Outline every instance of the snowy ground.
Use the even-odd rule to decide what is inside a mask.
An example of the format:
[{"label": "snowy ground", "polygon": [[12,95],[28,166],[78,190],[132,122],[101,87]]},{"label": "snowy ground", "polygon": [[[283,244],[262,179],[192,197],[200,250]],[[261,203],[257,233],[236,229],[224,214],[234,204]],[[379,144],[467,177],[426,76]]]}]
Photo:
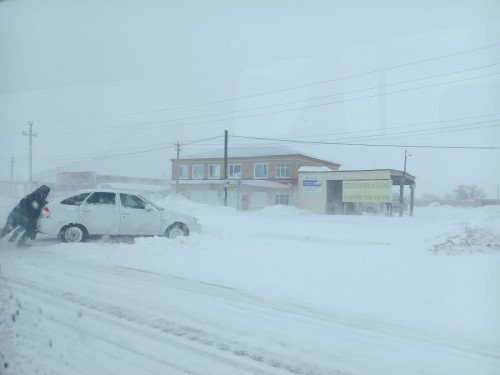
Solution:
[{"label": "snowy ground", "polygon": [[[40,237],[29,249],[18,249],[12,244],[0,241],[0,374],[425,374],[500,374],[500,207],[465,209],[447,207],[417,208],[414,217],[342,216],[318,216],[289,207],[275,207],[252,213],[240,213],[228,208],[199,205],[185,200],[166,199],[159,204],[192,213],[203,221],[203,235],[173,240],[162,238],[139,238],[132,242],[103,241],[68,245]],[[10,208],[4,199],[0,205],[0,220],[4,220]]]}]

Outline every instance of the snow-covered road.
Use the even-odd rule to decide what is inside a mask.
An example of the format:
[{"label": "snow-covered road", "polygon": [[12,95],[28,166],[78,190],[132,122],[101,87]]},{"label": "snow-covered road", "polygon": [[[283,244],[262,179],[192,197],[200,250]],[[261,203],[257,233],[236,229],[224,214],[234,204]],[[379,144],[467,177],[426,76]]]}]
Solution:
[{"label": "snow-covered road", "polygon": [[[471,255],[468,259],[436,254],[424,249],[415,250],[409,245],[404,255],[397,251],[403,237],[384,238],[388,223],[405,230],[403,236],[416,231],[415,238],[403,238],[411,244],[418,238],[430,248],[429,238],[440,244],[439,233],[456,236],[451,223],[402,220],[395,218],[323,218],[315,216],[289,215],[229,213],[225,219],[234,222],[233,232],[207,222],[205,235],[176,241],[161,238],[139,239],[134,243],[92,243],[71,245],[39,240],[30,248],[20,250],[2,241],[0,250],[1,374],[316,374],[496,374],[500,368],[500,334],[493,316],[499,312],[498,284],[476,289],[484,281],[497,282],[499,259],[497,253]],[[329,233],[326,227],[331,224],[373,227],[375,222],[381,225],[360,237]],[[451,315],[451,311],[475,293],[480,295],[463,303],[477,304],[471,310]],[[297,223],[308,230],[306,236],[289,230]],[[350,256],[330,247],[335,240],[350,252]],[[345,294],[330,295],[339,283],[344,283]],[[242,248],[235,252],[233,235],[242,241]],[[474,313],[483,314],[474,322],[463,324]],[[357,260],[359,269],[344,273],[341,268],[354,266]],[[471,287],[470,280],[481,274],[483,278]],[[259,281],[250,282],[249,269]],[[447,276],[445,280],[435,278],[440,272]],[[285,248],[288,256],[281,253],[278,244]],[[465,265],[476,270],[468,275]],[[326,221],[325,228],[317,227],[322,220]],[[372,274],[360,277],[369,268]],[[298,288],[307,281],[309,288]],[[335,270],[329,278],[327,269]]]}]

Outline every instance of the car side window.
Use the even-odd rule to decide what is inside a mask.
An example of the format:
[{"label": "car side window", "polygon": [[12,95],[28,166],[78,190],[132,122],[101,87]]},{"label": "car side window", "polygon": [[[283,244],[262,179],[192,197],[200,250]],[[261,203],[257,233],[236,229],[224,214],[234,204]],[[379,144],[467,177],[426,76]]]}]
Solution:
[{"label": "car side window", "polygon": [[146,205],[146,204],[143,200],[138,197],[134,195],[128,194],[120,194],[120,198],[122,206],[129,208],[136,209],[145,209]]},{"label": "car side window", "polygon": [[115,205],[115,193],[105,192],[95,192],[87,199],[86,204],[97,205]]},{"label": "car side window", "polygon": [[73,205],[77,206],[82,204],[85,199],[91,194],[89,193],[82,193],[63,200],[62,202],[61,200],[61,204],[68,205]]}]

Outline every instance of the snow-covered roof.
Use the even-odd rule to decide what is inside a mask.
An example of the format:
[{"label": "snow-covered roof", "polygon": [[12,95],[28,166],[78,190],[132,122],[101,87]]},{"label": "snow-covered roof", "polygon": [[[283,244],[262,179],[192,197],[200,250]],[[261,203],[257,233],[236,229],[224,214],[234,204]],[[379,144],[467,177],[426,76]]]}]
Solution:
[{"label": "snow-covered roof", "polygon": [[330,172],[334,170],[324,166],[303,166],[298,169],[299,172]]},{"label": "snow-covered roof", "polygon": [[[228,158],[243,157],[251,157],[274,156],[281,156],[302,155],[318,159],[317,157],[307,155],[294,149],[286,147],[276,146],[262,147],[257,146],[248,147],[228,147]],[[224,150],[220,150],[215,150],[202,153],[183,156],[182,159],[199,159],[224,158]]]},{"label": "snow-covered roof", "polygon": [[287,189],[292,187],[292,185],[290,184],[271,181],[265,180],[242,180],[242,184],[244,185],[251,186],[263,187],[270,188],[276,188]]},{"label": "snow-covered roof", "polygon": [[[291,184],[272,181],[266,180],[241,180],[241,185],[252,186],[264,187],[271,188],[280,188],[285,189],[293,187]],[[179,180],[179,184],[202,185],[224,185],[224,180],[217,179],[211,180],[207,180],[202,179],[198,180]],[[238,180],[234,179],[229,180],[230,185],[236,185]],[[173,186],[176,182],[172,181]]]}]

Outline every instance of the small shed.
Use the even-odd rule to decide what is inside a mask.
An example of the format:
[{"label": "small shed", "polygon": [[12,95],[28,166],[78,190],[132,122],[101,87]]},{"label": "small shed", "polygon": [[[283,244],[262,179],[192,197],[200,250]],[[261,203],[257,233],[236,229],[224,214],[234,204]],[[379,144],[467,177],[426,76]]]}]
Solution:
[{"label": "small shed", "polygon": [[392,190],[393,186],[399,186],[399,201],[398,205],[400,217],[403,213],[404,187],[409,186],[411,192],[409,209],[410,215],[413,215],[414,199],[414,190],[416,186],[415,177],[405,171],[388,169],[366,170],[334,171],[324,167],[305,167],[298,169],[298,208],[310,210],[319,214],[356,214],[360,204],[373,203],[386,204],[388,209],[392,212],[393,206],[393,197]]}]

